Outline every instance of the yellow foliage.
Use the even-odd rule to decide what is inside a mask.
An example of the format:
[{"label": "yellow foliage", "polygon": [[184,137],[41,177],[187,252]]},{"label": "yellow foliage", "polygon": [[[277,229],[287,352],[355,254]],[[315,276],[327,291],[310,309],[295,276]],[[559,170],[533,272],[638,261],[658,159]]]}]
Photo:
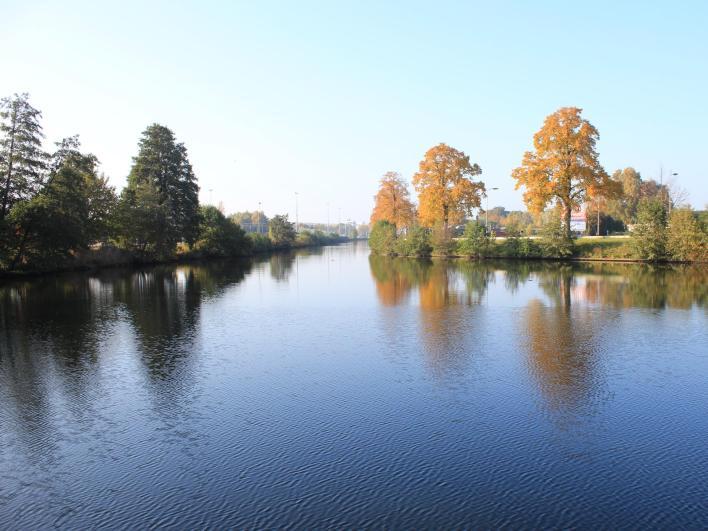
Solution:
[{"label": "yellow foliage", "polygon": [[562,207],[565,215],[566,230],[569,234],[570,212],[589,199],[601,197],[607,200],[621,196],[621,188],[616,181],[612,180],[599,163],[596,143],[600,136],[596,128],[581,116],[582,109],[574,107],[564,107],[547,117],[541,129],[534,136],[534,151],[525,152],[521,166],[512,171],[512,176],[516,181],[516,189],[524,187],[524,201],[531,212],[540,213],[550,202],[555,202]]},{"label": "yellow foliage", "polygon": [[371,217],[371,223],[372,227],[377,221],[387,221],[393,224],[398,228],[409,227],[413,222],[415,218],[415,208],[410,199],[409,191],[406,184],[398,173],[394,172],[388,172],[381,178],[379,190],[375,197],[375,205]]},{"label": "yellow foliage", "polygon": [[476,182],[471,179],[483,172],[477,164],[471,163],[469,157],[462,152],[442,143],[427,151],[424,158],[419,164],[419,170],[413,177],[413,185],[418,193],[420,222],[425,226],[432,226],[437,223],[441,223],[446,231],[450,224],[460,223],[466,216],[471,214],[472,209],[480,206],[485,191],[484,182]]}]

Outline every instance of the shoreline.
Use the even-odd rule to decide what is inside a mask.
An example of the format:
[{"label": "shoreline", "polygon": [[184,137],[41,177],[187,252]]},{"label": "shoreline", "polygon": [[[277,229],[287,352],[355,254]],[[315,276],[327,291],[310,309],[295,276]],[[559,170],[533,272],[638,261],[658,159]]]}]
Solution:
[{"label": "shoreline", "polygon": [[175,265],[201,262],[205,263],[232,260],[247,260],[259,257],[305,249],[313,249],[344,244],[362,240],[350,239],[345,241],[322,244],[298,245],[288,247],[274,248],[266,250],[253,252],[246,255],[222,256],[210,256],[191,254],[179,255],[168,259],[142,260],[134,257],[132,260],[102,263],[84,264],[47,270],[6,271],[0,270],[0,282],[25,279],[30,279],[70,273],[82,273],[113,269],[151,267],[171,264]]},{"label": "shoreline", "polygon": [[398,255],[380,254],[371,252],[373,255],[392,258],[419,259],[429,259],[482,261],[493,260],[534,261],[561,262],[597,262],[620,263],[629,263],[649,265],[675,264],[692,265],[699,265],[703,264],[708,265],[708,261],[689,261],[669,260],[665,259],[661,260],[653,260],[625,258],[621,258],[571,257],[545,257],[531,256],[527,257],[509,256],[496,256],[474,257],[462,255]]}]

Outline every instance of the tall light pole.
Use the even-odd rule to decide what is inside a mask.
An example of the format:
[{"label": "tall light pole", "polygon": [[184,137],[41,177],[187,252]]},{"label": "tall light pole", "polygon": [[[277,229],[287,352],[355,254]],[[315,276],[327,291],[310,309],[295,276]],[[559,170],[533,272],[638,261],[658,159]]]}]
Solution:
[{"label": "tall light pole", "polygon": [[[488,233],[488,203],[489,195],[485,194],[486,205],[485,210],[485,233]],[[495,187],[490,189],[491,190],[497,190],[499,189]]]},{"label": "tall light pole", "polygon": [[[667,189],[667,194],[668,212],[669,217],[671,213],[671,199]],[[673,177],[674,176],[678,176],[678,172],[676,172],[670,171],[669,175]]]},{"label": "tall light pole", "polygon": [[260,200],[258,203],[259,208],[258,219],[258,233],[262,235],[262,219],[263,215],[262,210],[262,204]]},{"label": "tall light pole", "polygon": [[329,234],[331,232],[330,223],[330,206],[329,202],[326,203],[327,209],[327,231],[325,231]]},{"label": "tall light pole", "polygon": [[300,232],[299,231],[299,221],[298,202],[298,192],[295,192],[295,202],[296,210],[295,208],[296,220],[296,233]]}]

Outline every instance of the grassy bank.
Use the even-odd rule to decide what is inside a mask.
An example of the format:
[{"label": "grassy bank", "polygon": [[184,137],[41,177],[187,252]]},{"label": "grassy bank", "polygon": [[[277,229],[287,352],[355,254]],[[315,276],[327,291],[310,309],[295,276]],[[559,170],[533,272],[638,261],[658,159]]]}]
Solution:
[{"label": "grassy bank", "polygon": [[0,269],[0,279],[5,278],[9,279],[36,276],[75,271],[88,271],[113,268],[172,264],[240,258],[247,258],[267,254],[294,250],[320,247],[348,242],[348,238],[335,235],[329,235],[313,237],[310,233],[300,233],[293,242],[276,244],[266,236],[259,238],[257,234],[250,235],[252,243],[240,252],[232,254],[215,253],[197,249],[179,249],[172,255],[161,257],[120,248],[113,245],[107,245],[81,250],[70,255],[54,265],[38,269],[20,269],[12,271]]}]

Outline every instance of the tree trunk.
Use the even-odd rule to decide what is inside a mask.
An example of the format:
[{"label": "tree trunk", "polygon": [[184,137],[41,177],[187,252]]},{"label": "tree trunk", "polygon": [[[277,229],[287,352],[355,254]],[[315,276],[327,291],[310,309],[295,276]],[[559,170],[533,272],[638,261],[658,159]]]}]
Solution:
[{"label": "tree trunk", "polygon": [[598,204],[597,213],[597,220],[596,235],[599,236],[600,236],[600,209]]},{"label": "tree trunk", "polygon": [[30,223],[24,232],[18,249],[9,267],[9,271],[13,271],[15,268],[20,258],[23,256],[26,243],[32,224]]},{"label": "tree trunk", "polygon": [[571,239],[572,235],[571,234],[571,209],[570,205],[564,205],[564,232],[567,239]]},{"label": "tree trunk", "polygon": [[7,211],[7,207],[9,196],[9,191],[10,185],[13,166],[14,150],[14,144],[15,124],[13,123],[11,134],[12,134],[11,138],[10,147],[8,158],[8,168],[1,210],[0,211],[0,221],[4,220],[6,216]]}]

